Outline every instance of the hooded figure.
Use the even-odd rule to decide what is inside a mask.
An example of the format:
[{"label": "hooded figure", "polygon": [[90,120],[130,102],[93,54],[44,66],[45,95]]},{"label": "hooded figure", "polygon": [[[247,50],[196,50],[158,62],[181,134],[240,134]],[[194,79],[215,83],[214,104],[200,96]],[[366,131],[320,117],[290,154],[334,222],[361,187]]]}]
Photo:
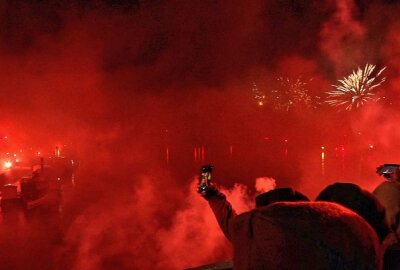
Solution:
[{"label": "hooded figure", "polygon": [[[209,194],[204,196],[208,201],[224,234],[232,242],[234,251],[233,265],[235,270],[248,269],[336,269],[381,269],[381,257],[378,237],[365,220],[355,213],[337,204],[326,202],[309,202],[304,195],[300,196],[302,201],[294,199],[290,202],[280,202],[276,200],[275,194],[287,194],[288,190],[284,191],[279,189],[272,191],[271,195],[263,195],[267,206],[259,206],[253,210],[239,215],[233,210],[231,205],[226,199],[225,195],[218,191],[214,186]],[[298,192],[288,192],[297,198]],[[275,198],[273,201],[265,198]]]},{"label": "hooded figure", "polygon": [[385,220],[385,209],[373,194],[365,190],[361,189],[358,185],[351,183],[335,183],[328,186],[317,196],[316,201],[325,201],[337,203],[350,209],[364,218],[375,231],[377,234],[380,241],[382,243],[389,233],[389,229]]}]

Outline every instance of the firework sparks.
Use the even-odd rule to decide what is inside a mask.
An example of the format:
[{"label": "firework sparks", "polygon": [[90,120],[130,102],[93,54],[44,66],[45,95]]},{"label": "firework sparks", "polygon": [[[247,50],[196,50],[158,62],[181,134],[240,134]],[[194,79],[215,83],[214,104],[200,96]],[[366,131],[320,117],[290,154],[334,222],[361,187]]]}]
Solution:
[{"label": "firework sparks", "polygon": [[279,88],[272,91],[275,96],[275,109],[283,111],[289,111],[293,107],[298,107],[298,106],[310,108],[311,106],[311,97],[308,92],[307,83],[303,81],[300,77],[294,80],[287,78],[281,77],[277,79],[279,83]]},{"label": "firework sparks", "polygon": [[294,79],[282,77],[276,78],[276,83],[272,83],[274,86],[268,91],[261,91],[257,86],[255,82],[253,82],[252,93],[253,91],[253,96],[258,105],[262,106],[265,105],[272,109],[276,111],[287,112],[293,110],[301,110],[313,108],[318,104],[318,97],[314,97],[310,95],[307,86],[308,82],[304,81],[301,77]]},{"label": "firework sparks", "polygon": [[263,106],[265,104],[265,100],[266,98],[265,93],[259,90],[255,82],[253,82],[252,93],[253,91],[254,98],[257,103],[259,106]]},{"label": "firework sparks", "polygon": [[341,83],[337,85],[331,85],[337,90],[326,92],[327,96],[325,102],[333,107],[336,107],[340,109],[350,110],[354,110],[359,108],[369,101],[375,101],[379,99],[375,97],[375,88],[385,81],[385,77],[381,78],[378,82],[378,78],[387,67],[382,68],[374,77],[372,74],[376,66],[370,64],[366,64],[365,69],[359,68],[347,77],[342,80],[337,80]]},{"label": "firework sparks", "polygon": [[304,81],[301,77],[294,79],[279,77],[277,80],[278,84],[273,90],[269,92],[267,98],[272,108],[278,111],[289,111],[293,109],[298,109],[311,108],[313,99],[309,93],[307,86],[308,83]]}]

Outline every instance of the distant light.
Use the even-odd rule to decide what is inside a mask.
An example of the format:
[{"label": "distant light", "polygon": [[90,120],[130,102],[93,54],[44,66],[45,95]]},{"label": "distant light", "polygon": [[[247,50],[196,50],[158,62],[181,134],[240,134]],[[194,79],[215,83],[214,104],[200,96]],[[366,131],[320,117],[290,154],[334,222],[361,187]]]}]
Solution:
[{"label": "distant light", "polygon": [[261,101],[259,101],[258,104],[259,106],[263,106],[265,104]]},{"label": "distant light", "polygon": [[18,159],[16,159],[15,162],[18,163],[21,161]]},{"label": "distant light", "polygon": [[4,168],[8,169],[12,167],[12,162],[8,161],[7,161],[5,162],[4,163]]},{"label": "distant light", "polygon": [[41,152],[38,152],[37,155],[41,155]]},{"label": "distant light", "polygon": [[264,137],[264,140],[269,140],[269,137]]},{"label": "distant light", "polygon": [[6,155],[9,155],[11,153],[7,152]]},{"label": "distant light", "polygon": [[4,136],[4,139],[8,139],[8,136]]},{"label": "distant light", "polygon": [[16,157],[17,155],[15,152],[13,156]]},{"label": "distant light", "polygon": [[288,141],[288,139],[285,139],[284,142],[287,143]]},{"label": "distant light", "polygon": [[320,149],[325,150],[325,147],[323,146],[320,147],[322,148]]},{"label": "distant light", "polygon": [[369,146],[370,149],[373,149],[374,147],[373,143],[372,145],[371,143]]}]

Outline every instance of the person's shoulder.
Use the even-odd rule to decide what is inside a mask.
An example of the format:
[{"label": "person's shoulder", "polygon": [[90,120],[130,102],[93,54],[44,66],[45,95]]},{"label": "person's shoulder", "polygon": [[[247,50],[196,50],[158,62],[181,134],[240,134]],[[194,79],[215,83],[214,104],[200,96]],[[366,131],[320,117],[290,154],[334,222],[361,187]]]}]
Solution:
[{"label": "person's shoulder", "polygon": [[378,185],[372,193],[375,195],[379,194],[383,192],[383,193],[390,192],[400,192],[400,183],[393,181],[385,181]]}]

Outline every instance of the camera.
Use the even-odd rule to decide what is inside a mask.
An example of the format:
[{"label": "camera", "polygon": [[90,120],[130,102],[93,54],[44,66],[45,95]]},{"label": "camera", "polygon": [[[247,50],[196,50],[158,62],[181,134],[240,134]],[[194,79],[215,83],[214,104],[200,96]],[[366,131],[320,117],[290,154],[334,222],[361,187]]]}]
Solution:
[{"label": "camera", "polygon": [[378,175],[383,175],[386,179],[391,178],[391,174],[400,168],[400,164],[384,164],[380,166],[377,169],[376,173],[380,174]]},{"label": "camera", "polygon": [[199,181],[199,185],[198,192],[201,193],[206,193],[207,191],[207,189],[211,180],[212,175],[213,167],[212,165],[205,165],[201,167]]}]

